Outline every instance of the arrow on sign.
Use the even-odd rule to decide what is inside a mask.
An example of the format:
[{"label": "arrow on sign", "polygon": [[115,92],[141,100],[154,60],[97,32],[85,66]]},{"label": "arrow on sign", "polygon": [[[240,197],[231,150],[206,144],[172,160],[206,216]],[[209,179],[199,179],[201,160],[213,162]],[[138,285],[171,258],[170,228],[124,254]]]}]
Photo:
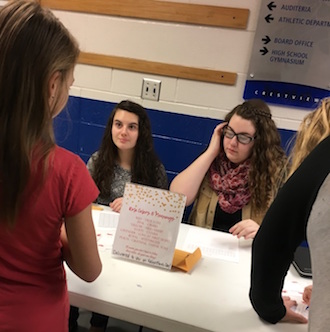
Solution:
[{"label": "arrow on sign", "polygon": [[266,38],[264,38],[261,40],[265,43],[263,44],[268,44],[271,40],[267,34],[265,37]]},{"label": "arrow on sign", "polygon": [[273,8],[276,8],[277,7],[274,3],[273,1],[271,2],[266,6],[270,9],[268,10],[271,10],[272,12]]},{"label": "arrow on sign", "polygon": [[267,54],[268,53],[268,49],[265,47],[262,48],[264,49],[259,50],[262,54],[263,56]]},{"label": "arrow on sign", "polygon": [[267,23],[271,23],[269,22],[275,19],[270,15],[272,14],[270,14],[266,16],[265,19]]}]

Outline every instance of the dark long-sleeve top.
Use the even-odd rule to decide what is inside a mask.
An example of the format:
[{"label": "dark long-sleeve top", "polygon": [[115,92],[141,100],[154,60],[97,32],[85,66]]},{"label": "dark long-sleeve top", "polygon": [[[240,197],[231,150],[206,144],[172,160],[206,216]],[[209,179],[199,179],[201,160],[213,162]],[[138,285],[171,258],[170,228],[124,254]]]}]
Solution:
[{"label": "dark long-sleeve top", "polygon": [[250,299],[253,307],[261,318],[271,323],[276,323],[284,317],[286,313],[281,294],[285,277],[292,261],[294,253],[297,247],[306,236],[306,229],[310,213],[320,188],[330,171],[330,136],[328,136],[309,154],[300,166],[293,174],[284,185],[273,202],[265,216],[261,226],[253,242],[252,249],[251,278]]}]

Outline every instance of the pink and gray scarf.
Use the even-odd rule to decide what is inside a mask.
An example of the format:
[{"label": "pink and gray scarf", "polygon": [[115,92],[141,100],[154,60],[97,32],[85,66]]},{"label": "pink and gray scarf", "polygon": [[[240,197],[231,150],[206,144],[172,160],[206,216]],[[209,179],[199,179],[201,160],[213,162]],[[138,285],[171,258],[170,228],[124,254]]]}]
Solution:
[{"label": "pink and gray scarf", "polygon": [[210,170],[210,183],[211,187],[218,195],[218,201],[221,208],[224,211],[231,214],[241,209],[249,203],[251,196],[248,183],[249,175],[250,163],[249,159],[235,167],[233,165],[226,157],[224,154],[222,154],[216,158],[211,165]]}]

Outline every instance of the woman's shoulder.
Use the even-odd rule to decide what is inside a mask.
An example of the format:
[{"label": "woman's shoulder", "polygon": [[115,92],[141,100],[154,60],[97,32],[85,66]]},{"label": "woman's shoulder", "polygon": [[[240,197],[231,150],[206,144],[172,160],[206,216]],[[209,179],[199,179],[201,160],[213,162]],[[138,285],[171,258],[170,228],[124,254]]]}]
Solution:
[{"label": "woman's shoulder", "polygon": [[94,169],[94,164],[97,159],[99,155],[99,152],[97,151],[95,152],[94,152],[88,160],[87,163],[87,167],[89,171],[93,171]]},{"label": "woman's shoulder", "polygon": [[157,163],[157,170],[164,172],[165,172],[165,167],[163,163],[159,160]]},{"label": "woman's shoulder", "polygon": [[55,146],[55,147],[51,154],[50,153],[49,164],[50,170],[56,174],[60,177],[65,177],[69,175],[69,174],[73,174],[77,173],[78,174],[85,173],[86,169],[86,165],[80,156],[59,146]]},{"label": "woman's shoulder", "polygon": [[51,156],[55,157],[54,158],[54,162],[59,162],[62,164],[68,163],[67,164],[74,162],[73,161],[79,162],[80,161],[83,163],[82,159],[76,154],[64,148],[60,147],[56,145]]},{"label": "woman's shoulder", "polygon": [[89,162],[93,162],[98,159],[99,155],[99,151],[97,151],[93,153],[88,160],[87,164]]}]

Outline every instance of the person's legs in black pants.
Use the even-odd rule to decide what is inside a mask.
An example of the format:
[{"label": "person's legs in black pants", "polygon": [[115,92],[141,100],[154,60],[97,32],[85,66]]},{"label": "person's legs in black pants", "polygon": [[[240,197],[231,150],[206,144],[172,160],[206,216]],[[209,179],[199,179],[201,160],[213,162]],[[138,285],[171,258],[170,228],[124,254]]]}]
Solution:
[{"label": "person's legs in black pants", "polygon": [[69,321],[69,332],[73,332],[77,331],[78,327],[78,325],[77,321],[79,317],[79,308],[74,306],[70,306]]},{"label": "person's legs in black pants", "polygon": [[110,317],[97,313],[93,312],[92,315],[90,322],[92,328],[91,329],[92,332],[93,330],[93,328],[97,328],[99,330],[94,329],[96,331],[105,331],[108,323],[108,318]]}]

